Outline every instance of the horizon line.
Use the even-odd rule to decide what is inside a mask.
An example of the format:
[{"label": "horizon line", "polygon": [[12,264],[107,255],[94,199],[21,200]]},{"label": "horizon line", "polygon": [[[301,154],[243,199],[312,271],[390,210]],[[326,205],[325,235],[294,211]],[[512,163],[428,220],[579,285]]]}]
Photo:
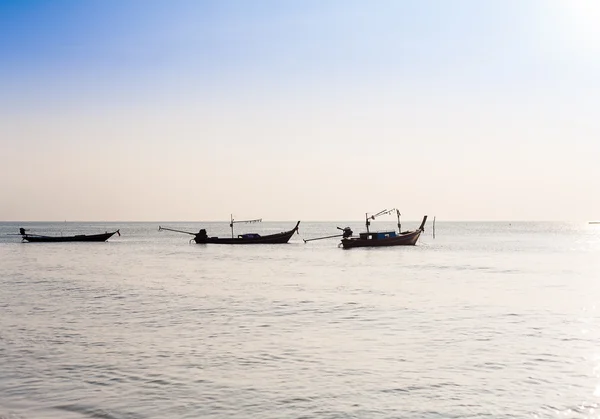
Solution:
[{"label": "horizon line", "polygon": [[[0,220],[0,223],[90,223],[190,223],[199,222],[222,223],[229,223],[229,220],[61,220]],[[479,220],[469,219],[451,219],[437,220],[435,221],[446,222],[516,222],[575,222],[600,223],[598,220],[543,220],[505,219],[499,220],[483,219]],[[366,220],[328,220],[276,220],[260,221],[264,223],[300,222],[363,222]],[[418,222],[422,219],[406,219],[401,222]],[[394,220],[375,220],[375,222],[397,222]],[[428,217],[428,221],[432,222],[433,218]]]}]

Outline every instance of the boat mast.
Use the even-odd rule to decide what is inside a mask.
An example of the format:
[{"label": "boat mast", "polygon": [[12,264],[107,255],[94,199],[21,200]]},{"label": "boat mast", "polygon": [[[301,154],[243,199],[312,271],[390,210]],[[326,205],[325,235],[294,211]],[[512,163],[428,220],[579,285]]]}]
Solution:
[{"label": "boat mast", "polygon": [[[369,219],[373,220],[377,217],[381,215],[385,215],[390,214],[394,211],[397,211],[399,217],[399,211],[393,208],[393,209],[388,210],[386,209],[379,212],[373,215],[369,216],[369,214],[365,212],[366,219],[366,223],[365,221],[367,232],[368,233],[369,233],[369,229],[370,223]],[[400,226],[399,218],[398,219],[398,225]]]},{"label": "boat mast", "polygon": [[234,221],[233,216],[231,213],[230,218],[230,225],[231,229],[232,239],[234,238],[234,229],[233,227],[235,223],[249,223],[262,222],[262,219],[244,220],[235,220]]},{"label": "boat mast", "polygon": [[397,223],[399,231],[399,235],[400,234],[402,233],[401,228],[400,215],[401,215],[399,211],[399,210],[396,209],[398,223]]}]

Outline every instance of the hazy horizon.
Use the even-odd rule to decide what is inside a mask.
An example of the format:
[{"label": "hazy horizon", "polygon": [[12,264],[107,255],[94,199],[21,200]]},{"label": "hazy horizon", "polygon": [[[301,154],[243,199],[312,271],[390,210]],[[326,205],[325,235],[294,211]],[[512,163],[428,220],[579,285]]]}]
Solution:
[{"label": "hazy horizon", "polygon": [[[225,219],[219,220],[197,219],[199,220],[0,220],[0,223],[51,223],[55,224],[60,223],[88,223],[92,224],[101,223],[118,223],[122,224],[127,223],[195,223],[200,222],[229,224],[230,221]],[[459,220],[439,219],[436,217],[435,223],[549,223],[582,224],[595,223],[599,223],[600,220]],[[262,223],[294,223],[298,221],[309,223],[342,223],[347,222],[358,223],[366,221],[364,219],[348,219],[316,220],[309,219],[305,220],[294,219],[284,220],[283,219],[263,220]],[[382,224],[396,224],[396,219],[381,219],[379,218],[375,221],[371,221],[373,225]],[[414,223],[419,224],[423,218],[408,218],[400,220],[402,224],[407,223]],[[433,216],[428,216],[426,224],[426,228],[431,226],[434,220]],[[243,223],[238,226],[247,225]]]},{"label": "hazy horizon", "polygon": [[600,219],[600,125],[597,120],[600,101],[600,4],[591,0],[393,1],[210,1],[30,1],[0,3],[0,128],[0,192],[0,219],[9,220],[204,220],[227,221],[230,213],[267,220],[360,220],[364,213],[396,206],[407,220],[420,220],[423,215],[457,221],[592,221]]}]

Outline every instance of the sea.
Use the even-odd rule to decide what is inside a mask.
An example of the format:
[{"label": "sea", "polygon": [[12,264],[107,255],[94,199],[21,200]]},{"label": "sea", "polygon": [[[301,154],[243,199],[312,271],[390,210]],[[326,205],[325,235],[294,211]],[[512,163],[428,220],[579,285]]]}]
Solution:
[{"label": "sea", "polygon": [[[206,228],[210,237],[231,235],[228,223],[186,222],[0,223],[0,419],[145,419],[156,418],[367,419],[514,418],[600,418],[600,224],[552,222],[436,222],[434,239],[431,218],[416,247],[340,249],[339,238],[308,241],[303,240],[341,233],[336,227],[350,227],[356,232],[364,230],[361,222],[303,222],[288,244],[241,246],[190,243],[186,234],[157,230],[160,225],[192,232]],[[106,243],[22,243],[17,233],[20,226],[41,234],[89,234],[121,230]],[[297,220],[236,226],[235,234],[250,232],[266,234],[292,229]],[[394,223],[376,222],[374,229],[395,228]],[[403,222],[402,229],[417,228],[419,220]]]}]

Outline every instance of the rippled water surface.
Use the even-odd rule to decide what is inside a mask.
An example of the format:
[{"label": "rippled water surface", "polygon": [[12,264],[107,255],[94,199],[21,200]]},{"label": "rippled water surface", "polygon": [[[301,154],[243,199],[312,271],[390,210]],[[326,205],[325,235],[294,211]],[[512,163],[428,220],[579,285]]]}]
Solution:
[{"label": "rippled water surface", "polygon": [[[600,418],[600,225],[551,223],[437,223],[435,240],[429,228],[415,247],[343,250],[334,239],[304,243],[302,239],[337,233],[335,223],[303,223],[288,245],[237,246],[188,244],[189,236],[157,231],[158,223],[31,223],[24,226],[46,234],[95,233],[120,228],[122,235],[104,243],[22,243],[14,234],[21,224],[0,223],[0,418],[317,418]],[[195,231],[205,226],[211,235],[229,235],[228,224],[170,223],[172,227]],[[265,233],[291,229],[295,222],[253,224],[245,229]],[[360,223],[349,224],[356,231],[362,230]],[[414,228],[419,222],[405,223],[403,227]]]}]

